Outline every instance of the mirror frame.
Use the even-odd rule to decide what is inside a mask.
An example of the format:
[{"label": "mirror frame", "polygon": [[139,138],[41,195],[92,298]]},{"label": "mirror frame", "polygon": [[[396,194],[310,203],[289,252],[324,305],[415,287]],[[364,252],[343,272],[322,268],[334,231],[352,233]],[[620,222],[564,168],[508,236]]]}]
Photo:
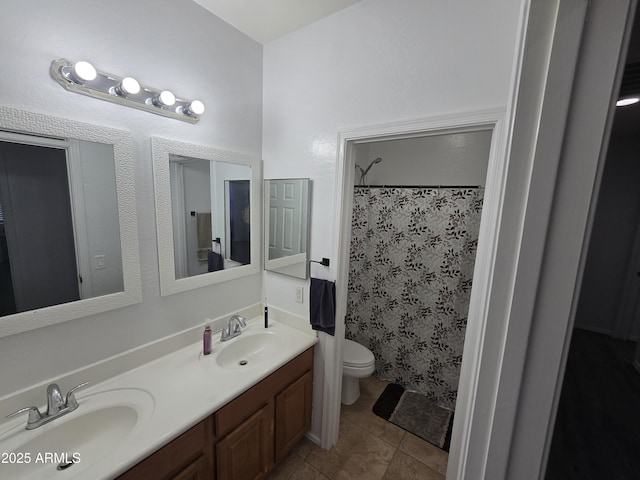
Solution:
[{"label": "mirror frame", "polygon": [[[264,200],[263,229],[264,234],[263,239],[264,249],[263,254],[264,258],[263,263],[263,267],[265,271],[304,280],[308,279],[310,275],[310,252],[311,220],[311,179],[307,177],[297,177],[293,178],[285,178],[263,179]],[[307,207],[305,214],[306,225],[305,268],[305,277],[279,271],[273,268],[273,264],[281,263],[285,266],[287,266],[286,260],[281,259],[269,260],[269,207],[270,193],[266,183],[273,181],[285,181],[287,180],[305,180],[307,183],[306,203]]]},{"label": "mirror frame", "polygon": [[124,291],[115,293],[56,305],[0,317],[0,338],[99,313],[105,312],[141,302],[142,298],[135,186],[134,178],[133,143],[132,135],[128,132],[98,125],[91,124],[0,106],[0,129],[11,132],[43,136],[61,139],[76,139],[113,145],[122,260]]},{"label": "mirror frame", "polygon": [[[151,136],[153,164],[159,270],[161,297],[243,277],[259,273],[261,269],[261,216],[262,212],[261,195],[262,161],[244,154],[215,148],[210,146],[193,144],[161,137]],[[170,175],[170,158],[171,154],[185,157],[245,165],[251,167],[250,190],[251,212],[250,216],[251,228],[251,260],[250,264],[184,278],[176,279],[173,234]]]}]

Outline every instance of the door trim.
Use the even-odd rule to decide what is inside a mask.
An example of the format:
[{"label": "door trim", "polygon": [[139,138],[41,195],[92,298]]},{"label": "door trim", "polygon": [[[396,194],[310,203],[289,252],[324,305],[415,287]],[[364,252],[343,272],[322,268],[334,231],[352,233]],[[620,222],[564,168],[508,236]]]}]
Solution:
[{"label": "door trim", "polygon": [[355,164],[355,144],[369,142],[480,130],[492,130],[492,135],[482,215],[472,288],[457,404],[451,446],[450,465],[464,459],[469,437],[470,420],[473,415],[475,392],[479,373],[483,334],[488,317],[488,301],[491,290],[493,266],[496,256],[497,237],[499,229],[508,160],[505,153],[508,141],[505,126],[505,108],[495,108],[398,123],[392,123],[340,131],[338,135],[338,153],[335,190],[337,194],[336,205],[334,209],[332,255],[337,261],[332,263],[331,276],[336,279],[336,327],[333,342],[327,336],[321,336],[322,347],[326,353],[324,372],[325,376],[323,404],[322,447],[329,448],[337,441],[339,428],[342,368],[342,351],[344,338],[351,231],[351,219]]}]

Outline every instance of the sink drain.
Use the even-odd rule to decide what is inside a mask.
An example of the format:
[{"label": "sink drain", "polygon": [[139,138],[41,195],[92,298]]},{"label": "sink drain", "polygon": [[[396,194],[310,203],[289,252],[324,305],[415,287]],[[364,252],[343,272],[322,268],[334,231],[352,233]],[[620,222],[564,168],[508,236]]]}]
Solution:
[{"label": "sink drain", "polygon": [[69,468],[75,464],[77,462],[76,461],[72,459],[68,459],[70,460],[64,461],[58,464],[57,469],[59,471],[63,471]]},{"label": "sink drain", "polygon": [[241,366],[244,366],[248,364],[248,361],[246,360],[241,360],[237,363]]}]

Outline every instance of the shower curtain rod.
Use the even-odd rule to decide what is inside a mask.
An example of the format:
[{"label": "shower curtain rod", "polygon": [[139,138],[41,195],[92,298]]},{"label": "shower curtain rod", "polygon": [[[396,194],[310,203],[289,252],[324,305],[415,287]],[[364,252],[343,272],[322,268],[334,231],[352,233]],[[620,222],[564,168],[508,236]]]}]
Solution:
[{"label": "shower curtain rod", "polygon": [[485,188],[481,185],[354,185],[354,188],[418,188],[441,189],[476,189]]}]

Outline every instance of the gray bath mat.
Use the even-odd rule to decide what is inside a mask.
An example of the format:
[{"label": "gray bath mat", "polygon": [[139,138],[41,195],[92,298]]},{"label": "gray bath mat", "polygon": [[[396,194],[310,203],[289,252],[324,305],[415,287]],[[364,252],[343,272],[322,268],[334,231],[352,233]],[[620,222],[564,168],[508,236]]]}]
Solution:
[{"label": "gray bath mat", "polygon": [[434,401],[419,393],[408,391],[398,384],[390,384],[385,389],[376,402],[372,409],[375,414],[444,450],[449,451],[451,426],[453,421],[453,412],[437,405]]}]

